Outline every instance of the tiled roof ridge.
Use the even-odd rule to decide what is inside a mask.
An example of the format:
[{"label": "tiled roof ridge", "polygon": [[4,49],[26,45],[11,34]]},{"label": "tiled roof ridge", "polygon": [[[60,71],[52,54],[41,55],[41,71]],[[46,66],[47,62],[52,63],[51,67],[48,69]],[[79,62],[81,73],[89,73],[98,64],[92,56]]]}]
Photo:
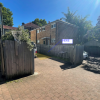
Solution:
[{"label": "tiled roof ridge", "polygon": [[9,25],[3,25],[3,28],[6,29],[17,29],[17,27],[7,26]]}]

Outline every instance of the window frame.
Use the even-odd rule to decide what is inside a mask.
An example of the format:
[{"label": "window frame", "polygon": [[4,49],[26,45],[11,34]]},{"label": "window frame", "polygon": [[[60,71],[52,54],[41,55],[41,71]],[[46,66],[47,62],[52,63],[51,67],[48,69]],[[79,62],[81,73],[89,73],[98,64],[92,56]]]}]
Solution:
[{"label": "window frame", "polygon": [[[51,25],[51,29],[56,28],[56,23],[52,23]],[[53,27],[52,28],[52,26],[53,26]]]},{"label": "window frame", "polygon": [[37,43],[40,43],[39,39],[38,41],[37,39]]},{"label": "window frame", "polygon": [[55,38],[53,38],[52,40],[51,38],[51,43],[55,43]]},{"label": "window frame", "polygon": [[42,31],[45,31],[45,27],[42,27]]},{"label": "window frame", "polygon": [[39,33],[39,29],[37,29],[37,33]]},{"label": "window frame", "polygon": [[43,43],[45,46],[44,42],[45,44],[45,40],[43,40]]}]

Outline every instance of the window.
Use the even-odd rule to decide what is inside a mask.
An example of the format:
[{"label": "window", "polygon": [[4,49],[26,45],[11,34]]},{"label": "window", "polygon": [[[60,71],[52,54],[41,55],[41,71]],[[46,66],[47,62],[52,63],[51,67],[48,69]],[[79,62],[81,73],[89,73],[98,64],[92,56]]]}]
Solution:
[{"label": "window", "polygon": [[38,43],[41,41],[37,40],[37,44]]},{"label": "window", "polygon": [[56,24],[55,23],[51,25],[51,28],[55,28],[56,26]]},{"label": "window", "polygon": [[45,31],[45,27],[44,28],[43,26],[42,31]]},{"label": "window", "polygon": [[53,28],[53,25],[51,25],[51,28]]},{"label": "window", "polygon": [[56,27],[56,24],[54,24],[54,27]]},{"label": "window", "polygon": [[37,33],[39,33],[39,30],[37,30]]},{"label": "window", "polygon": [[51,42],[54,43],[55,43],[55,39],[51,39]]},{"label": "window", "polygon": [[43,41],[43,44],[45,44],[45,41]]}]

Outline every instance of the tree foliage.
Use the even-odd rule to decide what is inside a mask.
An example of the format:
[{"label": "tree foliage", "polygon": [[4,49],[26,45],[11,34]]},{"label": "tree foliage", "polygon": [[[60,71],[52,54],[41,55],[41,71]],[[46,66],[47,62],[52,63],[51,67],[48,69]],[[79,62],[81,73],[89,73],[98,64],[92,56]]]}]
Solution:
[{"label": "tree foliage", "polygon": [[78,30],[78,34],[77,38],[80,44],[81,43],[82,45],[83,41],[83,37],[87,32],[89,30],[93,27],[91,21],[87,21],[88,16],[83,17],[77,14],[76,16],[76,12],[78,11],[73,12],[72,13],[68,7],[68,12],[67,13],[61,12],[64,14],[65,18],[61,18],[63,19],[67,22],[68,22],[75,25],[79,27]]},{"label": "tree foliage", "polygon": [[2,11],[3,19],[3,25],[13,26],[13,16],[12,18],[13,13],[11,12],[9,8],[4,7],[2,3],[0,3],[0,7],[2,7]]},{"label": "tree foliage", "polygon": [[47,23],[45,19],[42,20],[41,18],[39,21],[39,18],[37,18],[33,21],[32,22],[32,23],[37,25],[40,26],[46,25]]},{"label": "tree foliage", "polygon": [[[88,30],[87,34],[85,34],[83,40],[84,38],[84,42],[94,40],[100,41],[100,24],[98,27],[98,25],[92,28],[93,29]],[[100,22],[99,19],[97,24]]]},{"label": "tree foliage", "polygon": [[[19,26],[16,31],[22,31],[22,34],[20,34],[18,33],[17,35],[21,42],[26,42],[30,51],[32,50],[34,46],[33,46],[29,37],[29,33],[27,32],[29,32],[26,28],[26,30],[20,28],[20,26]],[[12,34],[13,33],[11,32],[15,30],[12,30],[8,32],[6,32],[6,34],[2,36],[2,41],[7,40],[14,40],[14,38]]]}]

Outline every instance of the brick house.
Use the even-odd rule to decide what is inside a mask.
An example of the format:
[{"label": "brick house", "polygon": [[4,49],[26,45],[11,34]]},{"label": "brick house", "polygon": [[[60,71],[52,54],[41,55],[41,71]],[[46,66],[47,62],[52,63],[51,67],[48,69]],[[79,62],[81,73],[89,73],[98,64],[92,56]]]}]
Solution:
[{"label": "brick house", "polygon": [[[57,21],[50,22],[46,25],[43,26],[30,31],[31,35],[31,41],[35,42],[37,44],[53,45],[57,44],[57,43],[63,39],[73,39],[73,44],[77,44],[78,42],[77,35],[78,27],[72,24],[65,22],[61,20],[55,20]],[[62,42],[58,43],[61,44],[62,44]]]},{"label": "brick house", "polygon": [[11,30],[16,30],[17,28],[18,27],[6,26],[8,25],[3,25],[3,33],[4,35],[6,31],[7,32]]},{"label": "brick house", "polygon": [[24,23],[23,22],[21,27],[25,29],[28,29],[29,31],[35,29],[39,27],[38,25],[34,24],[31,22],[27,23],[26,24]]}]

